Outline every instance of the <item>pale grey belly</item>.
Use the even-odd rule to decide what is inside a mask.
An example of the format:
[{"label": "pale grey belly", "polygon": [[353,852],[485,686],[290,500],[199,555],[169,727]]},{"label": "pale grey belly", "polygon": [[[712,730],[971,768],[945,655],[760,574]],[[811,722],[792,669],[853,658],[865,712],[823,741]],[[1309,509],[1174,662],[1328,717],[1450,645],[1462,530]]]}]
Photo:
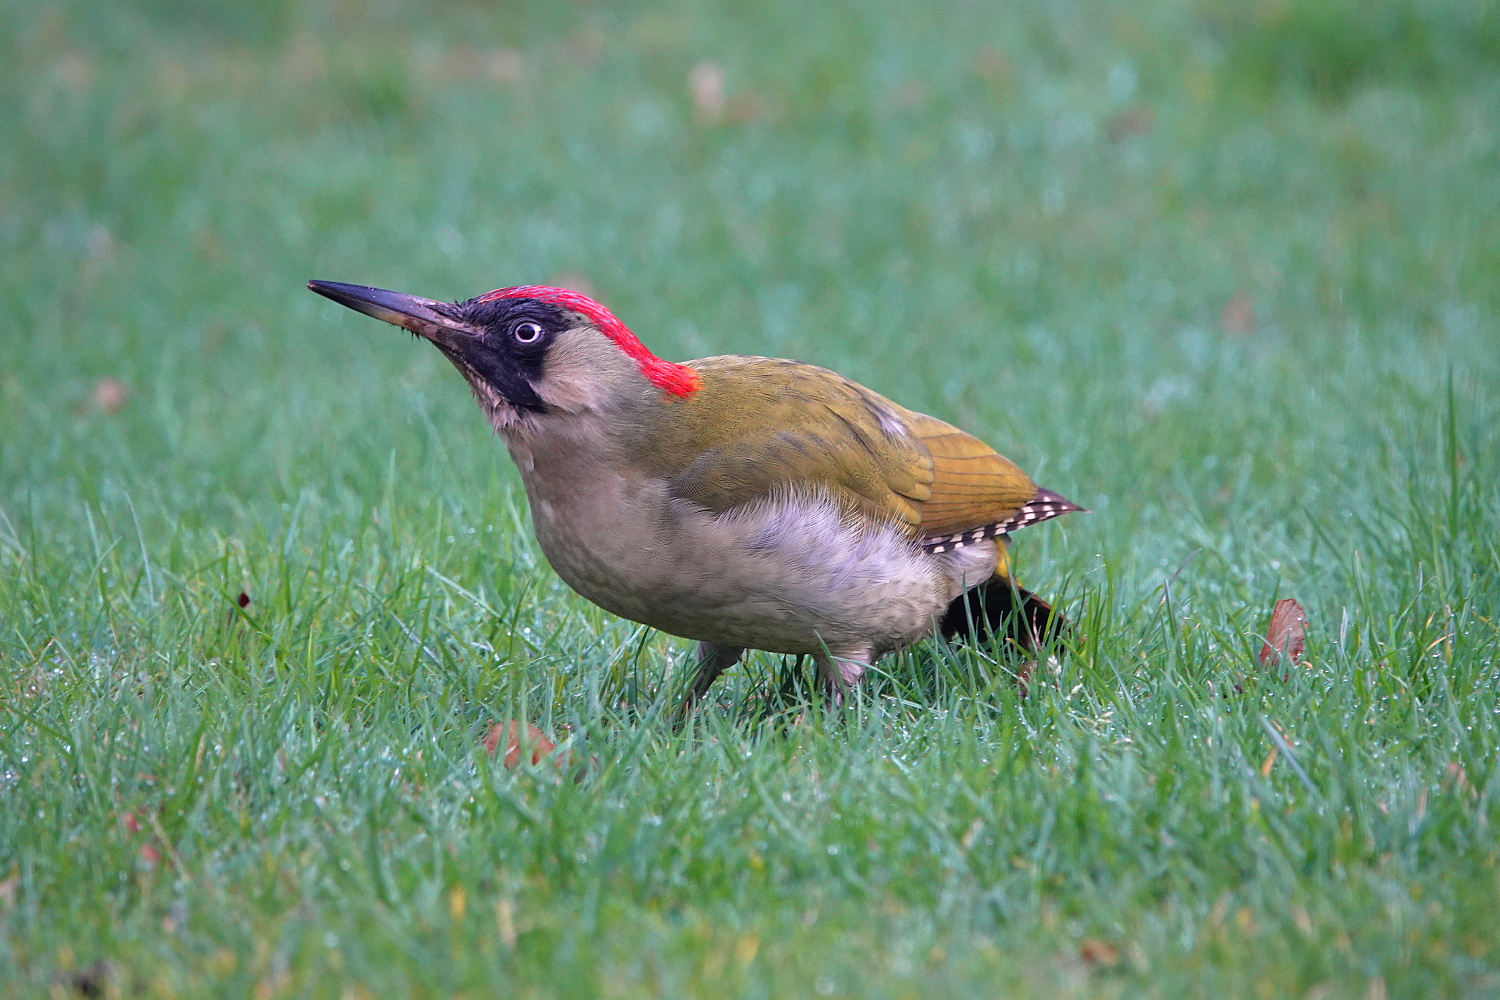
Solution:
[{"label": "pale grey belly", "polygon": [[994,569],[995,549],[991,543],[937,556],[926,554],[895,526],[852,526],[831,503],[818,499],[787,499],[715,516],[687,502],[666,500],[663,485],[646,483],[629,494],[603,495],[562,505],[532,496],[533,518],[544,553],[558,574],[581,595],[613,613],[686,638],[784,653],[883,654],[923,637],[958,592],[987,578]]}]

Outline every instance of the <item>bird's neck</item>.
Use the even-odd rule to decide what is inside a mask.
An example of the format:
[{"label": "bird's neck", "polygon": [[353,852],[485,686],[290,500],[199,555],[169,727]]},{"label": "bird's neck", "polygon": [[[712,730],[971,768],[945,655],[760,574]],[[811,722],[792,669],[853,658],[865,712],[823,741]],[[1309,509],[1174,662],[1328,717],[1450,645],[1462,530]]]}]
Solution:
[{"label": "bird's neck", "polygon": [[624,407],[607,414],[591,409],[573,413],[549,413],[496,426],[520,472],[530,497],[543,497],[556,504],[570,504],[605,481],[632,476],[639,463],[630,457],[639,455],[646,424],[641,407]]}]

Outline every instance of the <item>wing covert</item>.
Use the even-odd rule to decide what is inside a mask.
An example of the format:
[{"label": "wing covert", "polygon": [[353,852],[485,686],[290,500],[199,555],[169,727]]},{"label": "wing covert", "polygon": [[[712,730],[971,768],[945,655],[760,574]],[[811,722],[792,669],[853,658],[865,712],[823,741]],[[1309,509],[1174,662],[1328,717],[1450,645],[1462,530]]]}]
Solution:
[{"label": "wing covert", "polygon": [[905,408],[831,371],[787,360],[728,356],[689,362],[702,378],[702,388],[691,396],[668,403],[670,417],[646,429],[652,440],[644,452],[657,456],[656,473],[667,479],[674,493],[717,513],[796,490],[820,490],[866,515],[907,525],[914,538],[931,539],[1004,523],[1036,496],[1037,487],[1019,468],[978,439],[938,419]]}]

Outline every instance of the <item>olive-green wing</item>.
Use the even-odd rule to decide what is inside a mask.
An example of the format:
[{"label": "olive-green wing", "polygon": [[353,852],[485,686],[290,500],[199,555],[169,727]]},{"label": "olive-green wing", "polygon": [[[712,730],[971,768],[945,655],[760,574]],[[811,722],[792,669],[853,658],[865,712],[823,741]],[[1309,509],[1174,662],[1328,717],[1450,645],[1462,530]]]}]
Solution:
[{"label": "olive-green wing", "polygon": [[928,542],[1003,524],[1037,495],[1037,487],[1012,463],[979,440],[935,418],[906,409],[831,371],[791,361],[730,356],[690,362],[702,378],[702,389],[687,398],[668,401],[664,416],[649,430],[653,439],[644,452],[658,457],[656,472],[668,479],[675,494],[717,513],[794,490],[815,488],[872,517],[907,525],[913,536]]},{"label": "olive-green wing", "polygon": [[683,399],[666,401],[662,417],[650,430],[652,441],[644,452],[657,457],[656,472],[668,479],[675,494],[718,513],[764,498],[796,491],[819,491],[874,518],[907,524],[916,533],[921,521],[921,504],[930,494],[932,467],[929,456],[901,419],[899,408],[848,379],[824,369],[785,360],[730,356],[690,362],[703,379],[699,391]]}]

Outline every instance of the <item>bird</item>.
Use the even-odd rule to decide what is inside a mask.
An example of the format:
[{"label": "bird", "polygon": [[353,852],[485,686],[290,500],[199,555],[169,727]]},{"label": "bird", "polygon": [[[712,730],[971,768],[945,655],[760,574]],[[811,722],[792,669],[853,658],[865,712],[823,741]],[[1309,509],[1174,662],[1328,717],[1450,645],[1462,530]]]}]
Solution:
[{"label": "bird", "polygon": [[1018,466],[978,439],[941,420],[905,407],[831,370],[787,359],[727,354],[680,363],[657,358],[606,306],[575,290],[541,285],[508,286],[462,301],[444,302],[362,285],[313,280],[309,289],[353,310],[405,329],[435,346],[458,370],[519,470],[539,546],[557,575],[584,598],[619,616],[695,642],[682,710],[688,713],[747,649],[812,657],[824,692],[839,705],[877,660],[937,632],[952,641],[981,641],[1001,633],[1028,649],[1057,634],[1063,618],[1013,580],[1007,550],[1011,532],[1084,508],[1033,482]]}]

